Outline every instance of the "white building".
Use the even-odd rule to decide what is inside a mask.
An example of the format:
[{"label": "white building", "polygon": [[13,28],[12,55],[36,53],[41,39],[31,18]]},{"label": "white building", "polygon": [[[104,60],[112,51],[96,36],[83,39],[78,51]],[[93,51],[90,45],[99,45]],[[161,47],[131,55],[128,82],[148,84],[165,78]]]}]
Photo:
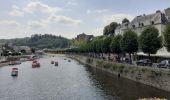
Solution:
[{"label": "white building", "polygon": [[[123,34],[126,30],[131,29],[137,33],[138,35],[139,36],[144,29],[149,26],[153,26],[158,29],[158,30],[160,34],[161,35],[162,35],[165,29],[166,24],[169,23],[170,23],[170,8],[168,8],[161,12],[160,10],[159,12],[159,10],[152,14],[145,15],[145,14],[138,16],[137,16],[130,22],[123,23],[118,26],[115,31],[115,34]],[[158,50],[157,54],[153,55],[154,56],[170,57],[170,53],[168,52],[167,51],[165,47],[164,47],[159,50]],[[147,55],[142,52],[139,52],[138,55]]]},{"label": "white building", "polygon": [[164,32],[165,28],[165,26],[169,21],[170,23],[170,8],[168,8],[163,11],[162,12],[158,10],[159,11],[155,11],[157,12],[152,14],[147,15],[143,14],[144,15],[137,16],[130,22],[128,24],[128,22],[120,24],[116,29],[115,32],[115,34],[123,34],[127,29],[131,29],[137,33],[139,36],[144,29],[145,28],[149,26],[153,26],[159,30],[160,35]]}]

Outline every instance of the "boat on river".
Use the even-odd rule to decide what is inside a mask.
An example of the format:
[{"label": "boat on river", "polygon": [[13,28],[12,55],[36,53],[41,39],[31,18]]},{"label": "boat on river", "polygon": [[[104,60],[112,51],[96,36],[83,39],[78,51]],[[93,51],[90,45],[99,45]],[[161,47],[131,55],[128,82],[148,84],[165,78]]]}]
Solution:
[{"label": "boat on river", "polygon": [[40,67],[40,63],[38,61],[34,60],[32,63],[32,68],[39,68]]},{"label": "boat on river", "polygon": [[51,61],[51,64],[54,64],[54,61]]},{"label": "boat on river", "polygon": [[58,66],[58,62],[56,60],[55,65],[56,66]]},{"label": "boat on river", "polygon": [[11,76],[18,76],[18,68],[12,68]]}]

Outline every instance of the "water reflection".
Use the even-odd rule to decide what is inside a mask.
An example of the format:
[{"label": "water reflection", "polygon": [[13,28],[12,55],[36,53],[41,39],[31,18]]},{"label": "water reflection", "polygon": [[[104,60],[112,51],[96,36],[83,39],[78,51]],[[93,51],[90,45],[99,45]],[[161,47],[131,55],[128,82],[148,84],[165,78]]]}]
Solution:
[{"label": "water reflection", "polygon": [[[88,66],[83,65],[74,60],[68,63],[68,57],[66,61],[64,57],[46,57],[38,60],[42,66],[38,69],[33,69],[31,66],[31,62],[26,62],[20,65],[14,66],[19,69],[19,74],[16,78],[11,77],[11,67],[13,66],[8,66],[0,68],[0,100],[134,100],[140,97],[152,97],[156,96],[170,98],[169,93],[164,91],[147,86],[131,81],[122,78],[118,79],[117,77],[113,76],[112,77],[108,74],[101,71]],[[51,60],[60,62],[58,68],[51,64]]]},{"label": "water reflection", "polygon": [[156,88],[145,85],[132,81],[122,78],[118,78],[118,77],[114,75],[108,74],[100,70],[87,66],[85,67],[87,71],[90,75],[91,80],[93,80],[94,81],[96,86],[102,90],[104,94],[110,97],[117,98],[115,99],[122,100],[135,100],[139,98],[140,97],[157,97],[170,99],[170,93],[169,93],[165,91],[159,90],[161,89],[156,89]]}]

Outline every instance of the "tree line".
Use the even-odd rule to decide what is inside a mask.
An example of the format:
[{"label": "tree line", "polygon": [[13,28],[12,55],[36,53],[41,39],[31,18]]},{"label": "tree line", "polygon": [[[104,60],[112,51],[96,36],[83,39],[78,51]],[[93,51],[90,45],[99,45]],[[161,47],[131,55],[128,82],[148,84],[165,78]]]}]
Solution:
[{"label": "tree line", "polygon": [[[137,33],[130,29],[126,30],[121,36],[121,34],[115,35],[114,31],[116,27],[118,24],[114,22],[112,22],[112,23],[104,28],[102,36],[95,37],[93,40],[85,42],[84,43],[79,45],[79,47],[69,49],[65,50],[65,52],[80,53],[97,55],[99,54],[103,55],[103,53],[106,53],[110,55],[110,53],[113,53],[118,55],[119,56],[123,54],[129,54],[130,60],[132,59],[131,55],[132,55],[138,52],[138,51],[142,51],[147,54],[150,58],[150,54],[156,54],[158,50],[164,46],[166,47],[169,52],[170,52],[170,24],[167,24],[164,32],[163,35],[160,35],[159,30],[152,26],[146,27],[138,37]],[[122,21],[122,23],[128,22],[127,18]]]},{"label": "tree line", "polygon": [[65,38],[61,36],[57,36],[49,34],[45,34],[43,35],[39,34],[35,34],[30,37],[21,38],[11,39],[2,39],[1,38],[0,43],[2,43],[6,44],[11,43],[16,46],[29,46],[29,47],[41,49],[46,48],[52,49],[59,48],[68,48],[70,41],[70,40]]}]

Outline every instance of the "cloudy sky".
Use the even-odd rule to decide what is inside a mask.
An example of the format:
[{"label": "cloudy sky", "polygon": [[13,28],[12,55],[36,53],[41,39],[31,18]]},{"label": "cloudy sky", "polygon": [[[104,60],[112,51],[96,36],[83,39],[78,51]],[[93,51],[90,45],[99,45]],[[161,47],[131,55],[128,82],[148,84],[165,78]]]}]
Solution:
[{"label": "cloudy sky", "polygon": [[88,34],[92,34],[96,36],[102,34],[103,27],[113,21],[120,22],[125,17],[131,20],[136,16],[142,14],[146,14],[153,13],[157,10],[163,10],[166,8],[170,7],[170,0],[0,0],[0,39],[13,38],[18,38],[30,36],[35,33],[42,34],[48,33],[51,34],[60,35],[69,38],[73,38],[78,34],[84,32]]}]

